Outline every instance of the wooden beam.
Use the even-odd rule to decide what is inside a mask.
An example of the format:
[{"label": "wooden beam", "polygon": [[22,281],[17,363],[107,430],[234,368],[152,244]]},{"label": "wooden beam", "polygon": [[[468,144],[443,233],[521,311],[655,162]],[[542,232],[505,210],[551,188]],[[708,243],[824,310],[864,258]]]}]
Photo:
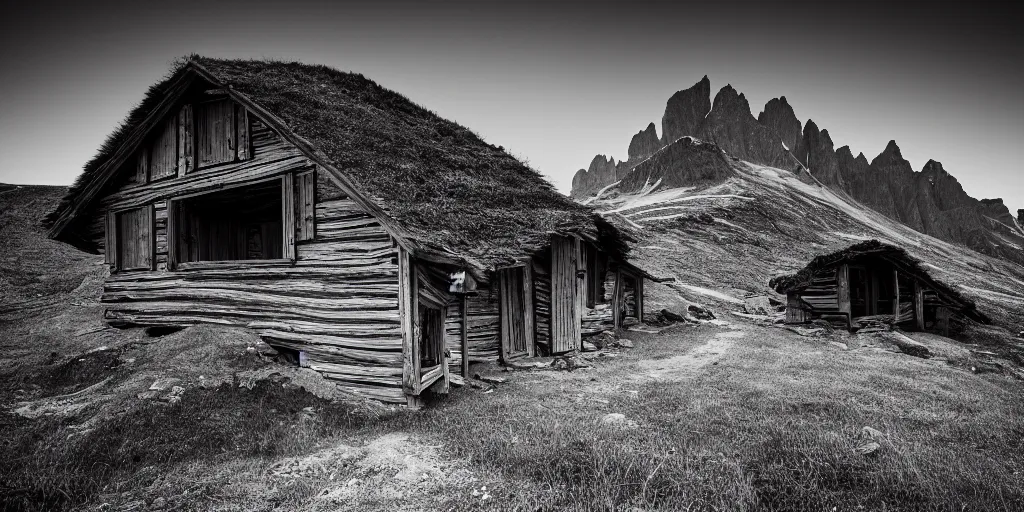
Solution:
[{"label": "wooden beam", "polygon": [[644,283],[645,279],[641,274],[636,277],[637,288],[636,291],[636,315],[638,321],[642,323],[644,316]]},{"label": "wooden beam", "polygon": [[894,323],[898,323],[900,314],[900,300],[899,283],[899,279],[898,270],[894,268],[893,271],[894,293],[894,304],[893,309],[894,319]]},{"label": "wooden beam", "polygon": [[846,313],[848,319],[851,317],[850,287],[849,278],[849,265],[844,263],[837,268],[837,296],[838,308],[840,312]]}]

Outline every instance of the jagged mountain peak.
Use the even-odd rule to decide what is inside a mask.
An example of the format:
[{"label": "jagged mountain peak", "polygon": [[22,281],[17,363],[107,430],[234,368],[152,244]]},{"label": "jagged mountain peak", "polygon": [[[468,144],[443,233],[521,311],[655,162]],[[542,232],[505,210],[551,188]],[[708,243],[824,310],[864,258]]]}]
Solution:
[{"label": "jagged mountain peak", "polygon": [[651,155],[663,146],[658,136],[655,124],[652,121],[645,129],[638,132],[631,139],[628,149],[628,161],[638,161]]},{"label": "jagged mountain peak", "polygon": [[662,120],[662,141],[666,144],[674,141],[683,136],[695,134],[699,126],[712,108],[710,96],[710,79],[705,75],[702,79],[689,88],[675,92],[668,100]]},{"label": "jagged mountain peak", "polygon": [[837,156],[851,161],[854,160],[851,149],[848,145],[844,145],[836,150]]}]

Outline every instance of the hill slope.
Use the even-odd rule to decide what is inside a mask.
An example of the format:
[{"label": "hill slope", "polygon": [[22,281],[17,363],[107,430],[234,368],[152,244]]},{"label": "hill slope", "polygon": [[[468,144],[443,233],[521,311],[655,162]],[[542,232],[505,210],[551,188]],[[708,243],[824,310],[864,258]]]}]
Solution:
[{"label": "hill slope", "polygon": [[967,194],[957,180],[937,161],[930,161],[917,173],[903,157],[895,141],[890,141],[886,148],[870,162],[862,153],[855,157],[847,145],[836,149],[828,132],[809,120],[802,126],[786,96],[770,100],[755,120],[744,95],[728,84],[717,93],[712,104],[710,100],[710,81],[705,77],[691,88],[678,92],[668,100],[662,120],[663,137],[659,141],[653,125],[635,135],[629,146],[629,159],[619,162],[599,154],[587,169],[580,169],[573,178],[572,197],[586,198],[607,185],[626,178],[631,170],[643,164],[646,159],[684,136],[693,136],[716,144],[733,156],[752,163],[797,171],[803,181],[822,184],[838,194],[849,198],[915,230],[946,241],[962,245],[981,253],[1024,264],[1024,229],[1020,218],[1015,218],[1000,199],[975,199]]},{"label": "hill slope", "polygon": [[807,178],[807,174],[736,160],[714,144],[684,138],[664,148],[623,178],[586,201],[604,214],[633,226],[640,241],[632,255],[653,272],[676,277],[677,283],[652,289],[655,296],[647,300],[656,305],[682,299],[736,306],[746,295],[770,293],[767,284],[771,277],[802,268],[814,256],[871,238],[900,246],[925,262],[933,276],[952,285],[970,297],[999,324],[1018,332],[1024,325],[1024,267],[953,244],[919,232],[863,206],[842,193]]}]

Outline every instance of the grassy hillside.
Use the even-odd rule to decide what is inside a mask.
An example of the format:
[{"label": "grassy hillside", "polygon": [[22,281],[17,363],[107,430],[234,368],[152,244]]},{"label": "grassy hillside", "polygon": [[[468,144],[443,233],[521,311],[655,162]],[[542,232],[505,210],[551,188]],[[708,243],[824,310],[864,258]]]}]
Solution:
[{"label": "grassy hillside", "polygon": [[[260,352],[256,338],[245,330],[199,327],[155,338],[138,329],[104,329],[97,298],[103,259],[46,241],[36,222],[59,194],[59,189],[27,187],[0,193],[0,227],[22,240],[3,247],[4,316],[0,321],[0,510],[799,510],[1020,510],[1024,505],[1024,383],[1009,373],[984,371],[978,355],[947,339],[922,336],[936,357],[924,360],[899,353],[882,338],[841,334],[805,338],[784,329],[741,321],[650,327],[625,333],[637,347],[591,353],[590,367],[569,372],[538,368],[511,372],[480,366],[472,371],[508,379],[488,389],[456,388],[450,397],[436,397],[419,413],[338,398]],[[777,265],[769,256],[787,251],[770,233],[772,223],[792,234],[800,214],[782,218],[761,208],[706,210],[644,242],[639,254],[680,278],[679,288],[659,290],[660,300],[690,298],[715,305],[721,318],[741,293],[752,291]],[[763,228],[739,228],[745,211],[766,220]],[[181,389],[150,390],[151,384],[174,377]],[[681,247],[666,260],[657,245]],[[853,236],[856,224],[834,228]],[[796,265],[804,255],[796,252],[786,261]]]}]

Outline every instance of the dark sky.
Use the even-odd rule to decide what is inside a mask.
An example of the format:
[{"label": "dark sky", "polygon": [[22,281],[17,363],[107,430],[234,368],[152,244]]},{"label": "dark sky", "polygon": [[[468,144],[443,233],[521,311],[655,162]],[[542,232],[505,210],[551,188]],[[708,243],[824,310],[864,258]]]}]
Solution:
[{"label": "dark sky", "polygon": [[658,127],[667,97],[709,74],[714,92],[729,82],[748,97],[755,117],[768,99],[785,94],[803,122],[810,118],[830,132],[834,141],[873,158],[894,138],[917,171],[931,158],[942,162],[974,197],[1003,197],[1012,209],[1024,208],[1024,181],[1020,154],[1024,148],[1024,116],[1021,17],[1008,7],[968,2],[893,3],[771,2],[504,2],[194,2],[185,0],[142,6],[140,2],[72,3],[33,1],[6,8],[0,24],[2,79],[0,83],[0,182],[68,184],[151,83],[164,76],[174,58],[193,52],[219,57],[275,57],[325,64],[361,73],[511,150],[567,191],[573,173],[599,152],[623,159],[631,135],[653,121]]}]

